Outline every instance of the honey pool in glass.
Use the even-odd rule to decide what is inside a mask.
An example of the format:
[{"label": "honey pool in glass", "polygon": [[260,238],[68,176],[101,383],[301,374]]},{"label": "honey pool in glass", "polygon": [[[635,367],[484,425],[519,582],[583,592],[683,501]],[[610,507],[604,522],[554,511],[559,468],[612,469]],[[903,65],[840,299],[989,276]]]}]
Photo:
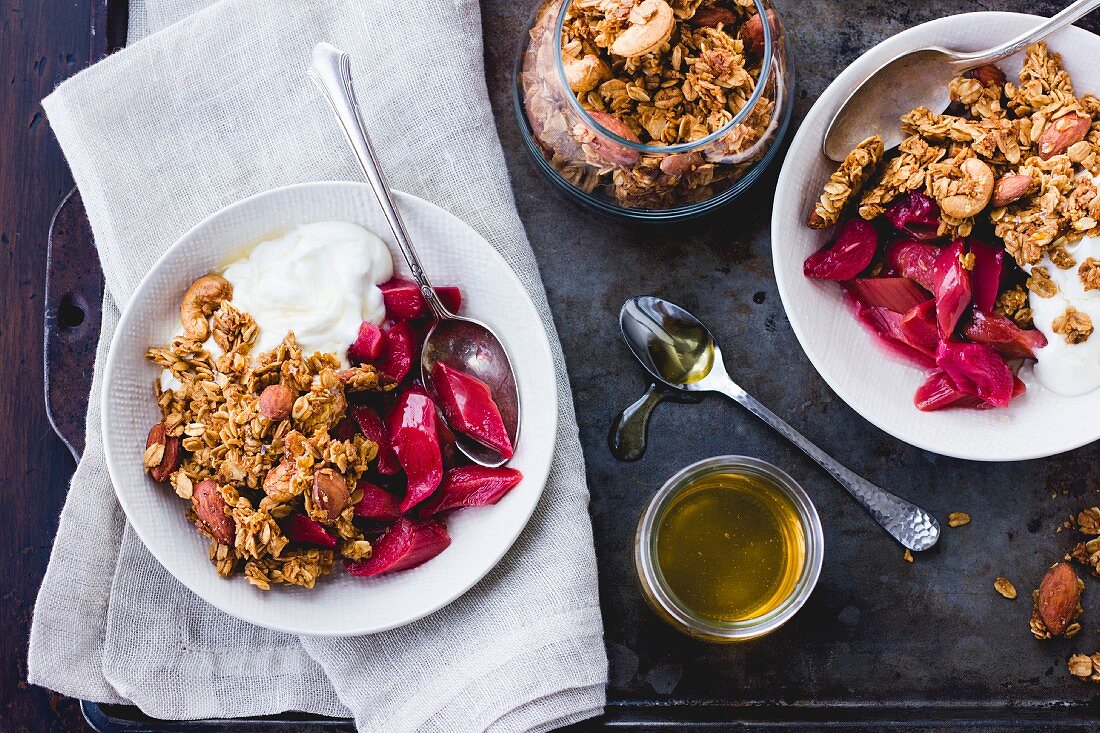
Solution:
[{"label": "honey pool in glass", "polygon": [[802,606],[812,590],[820,572],[824,544],[820,521],[807,495],[787,474],[760,460],[738,456],[722,456],[690,465],[668,480],[648,506],[641,519],[635,545],[635,559],[643,594],[660,616],[678,630],[709,641],[732,642],[761,637],[782,625]]}]

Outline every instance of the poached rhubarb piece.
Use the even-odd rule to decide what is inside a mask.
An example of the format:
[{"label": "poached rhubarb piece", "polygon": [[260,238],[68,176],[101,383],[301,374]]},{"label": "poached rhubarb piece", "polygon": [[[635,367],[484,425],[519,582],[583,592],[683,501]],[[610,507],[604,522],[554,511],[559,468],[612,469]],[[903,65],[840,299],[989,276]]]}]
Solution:
[{"label": "poached rhubarb piece", "polygon": [[959,320],[971,302],[971,291],[970,272],[963,266],[962,257],[966,254],[963,240],[959,239],[941,250],[937,258],[935,268],[935,285],[933,291],[935,296],[937,317],[940,335],[944,340],[950,339]]},{"label": "poached rhubarb piece", "polygon": [[437,408],[429,396],[420,389],[409,388],[403,392],[389,413],[386,424],[392,448],[407,477],[406,494],[400,505],[400,511],[404,513],[424,500],[439,486],[443,476],[442,460],[438,434]]},{"label": "poached rhubarb piece", "polygon": [[887,251],[887,261],[893,271],[902,276],[911,279],[930,292],[934,291],[936,279],[936,262],[942,250],[939,246],[911,240],[901,240],[891,245]]},{"label": "poached rhubarb piece", "polygon": [[[399,278],[395,278],[379,286],[383,296],[387,317],[397,321],[414,319],[430,315],[427,304],[418,286],[414,282]],[[457,287],[449,286],[435,287],[437,295],[444,306],[453,313],[458,313],[462,303],[461,293]]]},{"label": "poached rhubarb piece", "polygon": [[902,336],[906,343],[915,348],[934,358],[937,352],[939,343],[938,325],[936,315],[935,301],[928,300],[915,306],[905,313],[900,322],[900,329]]},{"label": "poached rhubarb piece", "polygon": [[875,278],[857,278],[842,282],[843,286],[853,298],[870,306],[886,308],[895,312],[904,314],[915,306],[930,300],[928,293],[907,277],[877,277]]},{"label": "poached rhubarb piece", "polygon": [[851,280],[870,265],[878,246],[878,235],[874,227],[864,219],[855,218],[847,221],[835,242],[826,248],[809,256],[804,264],[805,277],[833,280]]},{"label": "poached rhubarb piece", "polygon": [[[917,408],[923,411],[934,411],[950,407],[988,409],[994,407],[977,397],[963,392],[945,372],[938,370],[929,375],[925,382],[920,386],[915,394],[914,401]],[[1027,390],[1024,384],[1019,378],[1013,377],[1013,398],[1020,396]]]},{"label": "poached rhubarb piece", "polygon": [[986,344],[945,341],[940,344],[935,364],[947,374],[962,393],[978,397],[982,401],[996,407],[1006,407],[1013,397],[1015,377],[1002,356],[992,347]]},{"label": "poached rhubarb piece", "polygon": [[381,475],[393,475],[400,472],[401,466],[393,452],[388,431],[385,424],[379,415],[372,407],[364,405],[351,406],[350,411],[354,420],[358,425],[360,432],[369,440],[378,445],[375,468]]},{"label": "poached rhubarb piece", "polygon": [[940,221],[940,209],[935,200],[921,193],[910,192],[886,209],[884,214],[896,230],[918,240],[932,240],[937,238]]},{"label": "poached rhubarb piece", "polygon": [[968,339],[975,342],[990,345],[1006,358],[1036,358],[1035,351],[1047,345],[1047,338],[1037,329],[1022,329],[1006,316],[975,309],[971,320],[963,330],[963,335]]},{"label": "poached rhubarb piece", "polygon": [[360,577],[371,577],[416,567],[437,556],[447,548],[451,541],[443,523],[433,519],[414,521],[402,516],[374,545],[371,557],[359,562],[345,561],[345,567],[350,574]]},{"label": "poached rhubarb piece", "polygon": [[446,419],[455,429],[496,451],[504,458],[512,458],[514,450],[489,387],[479,379],[451,367],[438,361],[432,369],[432,383]]},{"label": "poached rhubarb piece", "polygon": [[396,520],[401,516],[400,501],[395,495],[383,488],[368,481],[360,480],[357,485],[357,491],[363,491],[363,497],[354,507],[354,515],[361,518],[378,521],[391,522]]},{"label": "poached rhubarb piece", "polygon": [[391,324],[386,332],[385,344],[380,354],[378,365],[382,372],[399,382],[405,379],[410,372],[418,353],[419,340],[412,327],[407,321],[398,321]]},{"label": "poached rhubarb piece", "polygon": [[290,514],[280,525],[285,535],[291,542],[312,545],[332,549],[337,546],[337,539],[332,535],[319,523],[301,513]]},{"label": "poached rhubarb piece", "polygon": [[903,315],[888,309],[865,305],[860,301],[854,301],[857,316],[861,322],[889,348],[907,360],[923,368],[933,368],[936,363],[934,357],[910,344],[902,327]]},{"label": "poached rhubarb piece", "polygon": [[518,470],[506,467],[492,468],[475,465],[469,465],[451,469],[446,472],[442,484],[437,492],[420,506],[421,515],[426,516],[458,508],[484,506],[496,503],[522,480],[522,475]]},{"label": "poached rhubarb piece", "polygon": [[379,326],[370,322],[365,322],[360,325],[356,341],[348,348],[347,355],[352,361],[372,363],[381,355],[385,342],[385,334]]},{"label": "poached rhubarb piece", "polygon": [[974,267],[970,274],[974,308],[981,311],[991,312],[996,302],[1001,283],[1005,251],[1004,248],[977,240],[968,240],[970,253],[974,256]]}]

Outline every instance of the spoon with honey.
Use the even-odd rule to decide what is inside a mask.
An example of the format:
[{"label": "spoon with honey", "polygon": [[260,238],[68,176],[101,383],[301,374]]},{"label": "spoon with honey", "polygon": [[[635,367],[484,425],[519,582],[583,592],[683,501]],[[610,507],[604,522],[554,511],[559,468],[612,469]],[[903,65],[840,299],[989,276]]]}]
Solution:
[{"label": "spoon with honey", "polygon": [[625,341],[632,352],[650,374],[671,388],[687,392],[715,392],[725,395],[746,408],[806,454],[834,477],[886,531],[905,547],[914,551],[927,550],[939,540],[940,530],[937,520],[924,510],[868,481],[841,464],[768,409],[734,382],[725,368],[720,348],[709,329],[688,311],[670,302],[654,296],[638,296],[627,301],[620,311],[620,324]]}]

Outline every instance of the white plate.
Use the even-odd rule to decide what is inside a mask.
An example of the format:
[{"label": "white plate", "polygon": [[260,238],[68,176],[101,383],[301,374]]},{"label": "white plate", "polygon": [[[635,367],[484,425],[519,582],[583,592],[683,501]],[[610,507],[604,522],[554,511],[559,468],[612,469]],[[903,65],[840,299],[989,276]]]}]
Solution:
[{"label": "white plate", "polygon": [[[821,232],[804,226],[806,216],[835,165],[820,150],[827,123],[848,94],[870,71],[907,50],[937,44],[961,50],[982,50],[1015,36],[1042,20],[1036,16],[1002,12],[977,12],[946,17],[914,27],[884,41],[860,57],[829,86],[809,112],[788,151],[777,186],[772,219],[773,262],[779,291],[791,326],[813,365],[833,390],[860,415],[898,439],[938,454],[979,461],[1005,461],[1045,457],[1078,447],[1100,438],[1100,391],[1070,399],[1041,388],[1028,368],[1021,375],[1029,390],[1007,408],[981,411],[961,409],[924,413],[914,407],[913,396],[925,373],[891,356],[858,322],[842,298],[838,283],[806,279],[802,273],[803,260],[834,235],[833,228]],[[1049,38],[1050,49],[1061,53],[1078,94],[1100,93],[1100,37],[1072,26]],[[1023,60],[1021,55],[1000,63],[1010,80],[1016,78]]]},{"label": "white plate", "polygon": [[410,623],[451,602],[483,578],[508,550],[530,518],[547,480],[555,443],[557,420],[556,380],[549,343],[540,318],[524,287],[497,251],[474,230],[444,210],[411,195],[395,194],[402,216],[434,283],[459,285],[463,293],[463,312],[489,323],[498,333],[514,365],[523,408],[520,438],[511,465],[524,473],[524,480],[495,506],[457,511],[446,521],[452,542],[447,550],[419,568],[370,579],[354,578],[339,568],[309,589],[278,587],[260,592],[241,577],[221,578],[207,558],[208,543],[183,516],[186,506],[170,489],[156,484],[142,470],[142,455],[148,429],[160,419],[151,388],[159,370],[143,357],[148,346],[167,343],[179,329],[178,302],[190,281],[217,268],[248,244],[300,223],[344,219],[364,225],[388,242],[398,270],[405,266],[368,186],[350,181],[296,185],[261,193],[221,210],[196,226],[170,248],[141,283],[119,323],[106,366],[102,424],[108,469],[120,502],[139,537],[168,571],[195,593],[227,613],[268,628],[305,635],[347,636],[377,632]]}]

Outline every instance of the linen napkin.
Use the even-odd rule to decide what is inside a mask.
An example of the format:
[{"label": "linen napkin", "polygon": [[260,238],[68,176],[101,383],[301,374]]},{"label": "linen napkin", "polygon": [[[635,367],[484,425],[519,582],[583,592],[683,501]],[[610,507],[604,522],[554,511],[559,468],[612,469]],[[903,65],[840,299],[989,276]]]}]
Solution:
[{"label": "linen napkin", "polygon": [[[152,34],[65,82],[43,102],[87,207],[106,279],[103,325],[87,419],[87,448],[74,476],[33,618],[27,679],[68,695],[104,702],[132,702],[152,716],[180,719],[258,715],[291,710],[354,718],[360,731],[545,731],[601,712],[607,675],[583,459],[562,355],[535,261],[516,213],[485,86],[477,0],[310,0],[223,0],[206,8],[201,0],[147,0],[132,7],[131,38]],[[161,567],[127,525],[109,484],[99,427],[103,361],[120,312],[149,267],[172,242],[203,217],[243,197],[277,186],[313,180],[359,180],[361,175],[324,100],[304,75],[311,47],[323,39],[349,51],[362,112],[391,184],[440,205],[471,225],[499,250],[527,287],[551,336],[560,397],[557,451],[544,495],[527,529],[498,567],[475,588],[441,611],[402,629],[351,639],[300,638],[259,628],[221,613],[188,591]]]}]

